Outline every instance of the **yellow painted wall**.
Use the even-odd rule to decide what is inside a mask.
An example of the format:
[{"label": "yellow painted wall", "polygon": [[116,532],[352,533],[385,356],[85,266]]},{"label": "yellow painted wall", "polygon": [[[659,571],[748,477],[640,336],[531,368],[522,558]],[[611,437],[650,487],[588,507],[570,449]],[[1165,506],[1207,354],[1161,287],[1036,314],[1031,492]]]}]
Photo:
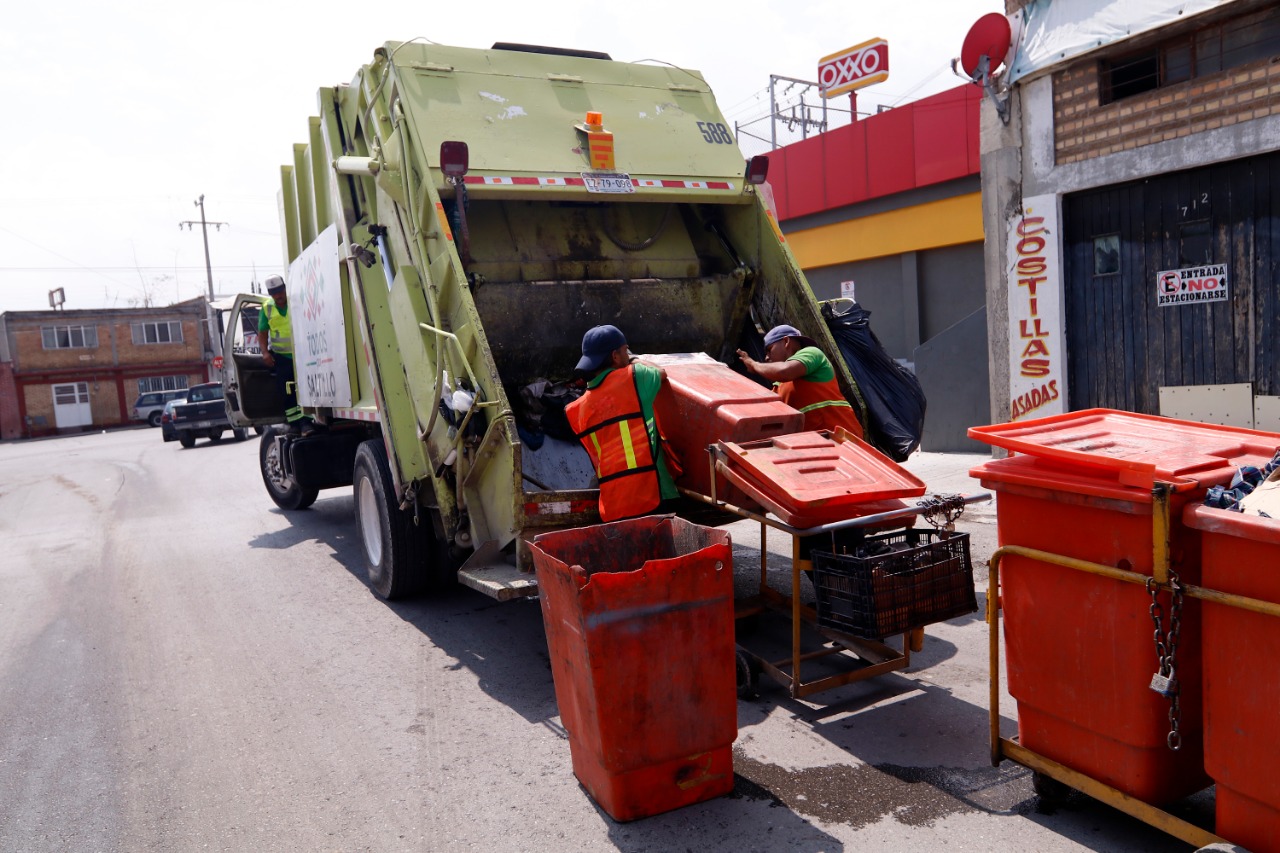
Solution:
[{"label": "yellow painted wall", "polygon": [[941,247],[982,241],[984,237],[982,226],[981,194],[977,192],[950,198],[786,234],[786,239],[801,266],[810,269]]}]

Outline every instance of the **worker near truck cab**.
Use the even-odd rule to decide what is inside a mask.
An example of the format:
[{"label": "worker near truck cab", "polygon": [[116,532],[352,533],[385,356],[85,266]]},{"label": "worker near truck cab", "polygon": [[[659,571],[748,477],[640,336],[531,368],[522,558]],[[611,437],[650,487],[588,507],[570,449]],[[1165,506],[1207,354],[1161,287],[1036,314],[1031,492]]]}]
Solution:
[{"label": "worker near truck cab", "polygon": [[278,388],[286,402],[285,418],[290,432],[300,433],[304,426],[302,411],[297,401],[291,329],[285,280],[279,274],[267,277],[265,284],[270,300],[264,304],[260,313],[257,335],[259,347],[263,354],[264,363],[271,369]]},{"label": "worker near truck cab", "polygon": [[812,340],[802,335],[795,327],[786,324],[776,326],[767,332],[764,339],[766,362],[758,362],[741,349],[736,352],[749,371],[775,383],[775,389],[783,401],[805,414],[804,427],[806,431],[829,430],[841,427],[859,438],[863,438],[863,430],[854,411],[841,392],[834,367],[831,362]]},{"label": "worker near truck cab", "polygon": [[585,394],[565,407],[567,420],[592,460],[599,484],[599,510],[602,520],[608,522],[672,509],[672,504],[679,496],[671,469],[678,475],[680,467],[664,441],[653,405],[667,378],[664,369],[638,361],[630,352],[624,335],[616,326],[604,325],[590,328],[582,338],[582,356],[576,367],[577,373],[590,377]]}]

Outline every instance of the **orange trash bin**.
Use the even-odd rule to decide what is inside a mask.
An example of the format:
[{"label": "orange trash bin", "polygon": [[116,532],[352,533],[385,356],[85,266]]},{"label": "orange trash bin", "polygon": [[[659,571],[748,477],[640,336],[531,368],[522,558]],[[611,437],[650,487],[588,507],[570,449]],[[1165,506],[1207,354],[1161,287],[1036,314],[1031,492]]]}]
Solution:
[{"label": "orange trash bin", "polygon": [[[1167,747],[1170,701],[1148,689],[1157,664],[1149,595],[1144,587],[1010,554],[1001,560],[1000,577],[1009,694],[1017,701],[1019,740],[1029,749],[1151,804],[1176,800],[1211,784],[1203,769],[1198,642],[1200,609],[1195,600],[1184,599],[1178,656],[1182,746],[1176,753]],[[1153,572],[1152,497],[1143,490],[1123,486],[1115,479],[1054,469],[1027,456],[987,462],[970,472],[996,494],[998,545],[1019,545],[1149,575]],[[1194,544],[1181,532],[1171,529],[1171,550],[1184,558],[1175,565],[1183,582],[1200,583]],[[1176,510],[1204,496],[1203,492],[1175,494],[1170,503]],[[1168,595],[1162,595],[1167,630]]]},{"label": "orange trash bin", "polygon": [[[1180,691],[1182,747],[1176,752],[1167,747],[1170,701],[1149,689],[1157,665],[1149,595],[1142,586],[1011,555],[1002,560],[1000,573],[1009,691],[1017,702],[1020,742],[1029,749],[1151,804],[1167,804],[1211,783],[1204,769],[1200,639],[1201,602],[1184,599],[1177,668]],[[1200,535],[1180,522],[1183,508],[1201,501],[1210,486],[1227,484],[1240,464],[1263,465],[1272,457],[1280,435],[1104,409],[1092,409],[1021,422],[970,428],[970,437],[1023,454],[982,464],[969,473],[996,493],[998,541],[1149,575],[1153,574],[1153,483],[1171,484],[1169,537],[1171,566],[1185,583],[1200,584]],[[1169,596],[1160,594],[1168,630]]]},{"label": "orange trash bin", "polygon": [[[1280,739],[1276,716],[1280,703],[1280,680],[1275,677],[1276,662],[1280,659],[1280,618],[1207,600],[1203,606],[1202,640],[1206,770],[1216,783],[1216,834],[1257,853],[1280,851]],[[1194,505],[1183,511],[1184,524],[1200,531],[1202,542],[1202,582],[1209,589],[1280,604],[1280,520]]]},{"label": "orange trash bin", "polygon": [[[775,392],[734,371],[726,365],[709,360],[665,361],[659,358],[667,373],[667,392],[659,395],[655,403],[656,413],[666,439],[677,455],[684,470],[677,483],[702,495],[711,495],[713,483],[707,447],[719,440],[738,442],[752,441],[803,430],[804,415],[784,402]],[[745,507],[756,506],[747,495],[732,486],[722,477],[716,477],[714,482],[717,499]]]},{"label": "orange trash bin", "polygon": [[538,535],[532,545],[558,707],[569,738],[574,773],[596,802],[614,819],[625,822],[727,794],[733,787],[732,744],[737,734],[732,551],[729,534],[669,516],[649,517]]}]

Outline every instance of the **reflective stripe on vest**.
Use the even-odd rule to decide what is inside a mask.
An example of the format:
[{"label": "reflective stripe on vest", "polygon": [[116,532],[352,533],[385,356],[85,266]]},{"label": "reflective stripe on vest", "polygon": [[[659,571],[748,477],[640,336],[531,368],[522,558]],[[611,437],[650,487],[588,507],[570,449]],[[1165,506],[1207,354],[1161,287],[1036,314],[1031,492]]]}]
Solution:
[{"label": "reflective stripe on vest", "polygon": [[602,520],[611,521],[645,514],[656,508],[661,501],[660,484],[632,367],[611,371],[599,385],[565,408],[567,420],[588,453],[595,468],[600,488],[599,508]]},{"label": "reflective stripe on vest", "polygon": [[280,313],[273,301],[264,304],[264,310],[267,316],[269,329],[268,346],[273,353],[292,354],[291,322],[288,316]]},{"label": "reflective stripe on vest", "polygon": [[824,382],[816,382],[801,380],[779,383],[776,390],[785,403],[805,414],[804,430],[833,429],[839,425],[858,437],[863,437],[862,427],[850,404],[844,399],[837,380],[833,378]]}]

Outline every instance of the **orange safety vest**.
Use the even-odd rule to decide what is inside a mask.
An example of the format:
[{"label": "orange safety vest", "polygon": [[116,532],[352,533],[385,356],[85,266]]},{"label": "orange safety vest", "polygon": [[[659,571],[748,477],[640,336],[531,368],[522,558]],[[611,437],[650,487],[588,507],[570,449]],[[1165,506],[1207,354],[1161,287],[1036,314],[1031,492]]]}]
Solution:
[{"label": "orange safety vest", "polygon": [[797,380],[779,383],[775,388],[782,400],[805,415],[804,431],[833,430],[837,427],[842,427],[858,438],[864,438],[863,430],[852,408],[842,395],[837,380],[833,378],[824,382]]},{"label": "orange safety vest", "polygon": [[602,520],[607,522],[644,515],[656,509],[661,501],[660,483],[632,367],[614,370],[598,385],[564,408],[567,420],[588,453],[595,468],[600,490],[599,509]]}]

